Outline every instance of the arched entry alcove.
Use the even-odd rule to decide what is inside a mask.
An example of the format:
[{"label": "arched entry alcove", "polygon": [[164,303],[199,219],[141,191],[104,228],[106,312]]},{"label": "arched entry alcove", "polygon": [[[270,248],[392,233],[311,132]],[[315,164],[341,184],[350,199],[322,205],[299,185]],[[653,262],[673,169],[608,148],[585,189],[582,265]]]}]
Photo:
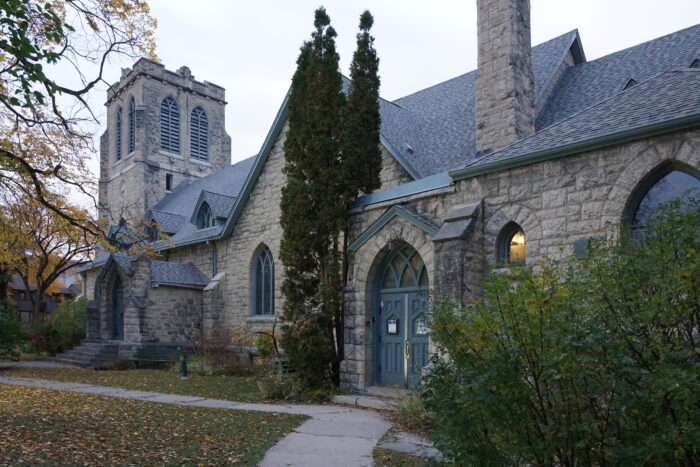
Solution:
[{"label": "arched entry alcove", "polygon": [[375,348],[375,380],[379,385],[399,387],[415,387],[420,381],[421,370],[428,362],[428,332],[426,324],[426,314],[428,307],[428,297],[429,281],[427,268],[418,252],[409,245],[403,244],[388,254],[377,277],[375,316],[376,323]]},{"label": "arched entry alcove", "polygon": [[111,297],[112,331],[112,339],[117,340],[124,340],[124,310],[123,287],[122,281],[118,274],[117,274],[114,280]]}]

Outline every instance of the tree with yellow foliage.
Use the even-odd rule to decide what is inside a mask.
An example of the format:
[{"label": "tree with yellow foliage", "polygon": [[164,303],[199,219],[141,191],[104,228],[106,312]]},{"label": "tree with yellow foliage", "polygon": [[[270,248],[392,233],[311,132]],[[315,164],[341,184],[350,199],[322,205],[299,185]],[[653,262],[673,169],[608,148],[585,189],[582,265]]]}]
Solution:
[{"label": "tree with yellow foliage", "polygon": [[83,210],[72,208],[65,198],[66,187],[90,197],[95,205],[96,186],[93,175],[86,166],[86,160],[95,152],[92,139],[97,127],[97,120],[87,101],[88,93],[102,82],[106,65],[113,57],[124,56],[132,58],[145,55],[155,59],[154,30],[157,22],[150,15],[146,0],[5,0],[0,2],[0,190],[22,200],[30,198],[65,221],[88,232],[92,236],[102,235],[102,228]]},{"label": "tree with yellow foliage", "polygon": [[[57,292],[62,285],[58,279],[66,272],[88,261],[96,245],[97,237],[74,225],[68,220],[41,204],[28,198],[24,200],[10,199],[6,195],[0,203],[0,217],[3,221],[0,225],[0,268],[8,277],[15,272],[22,278],[29,299],[32,304],[32,322],[37,324],[43,295]],[[68,211],[68,216],[73,216],[74,212]],[[36,286],[35,290],[30,290],[31,286]]]}]

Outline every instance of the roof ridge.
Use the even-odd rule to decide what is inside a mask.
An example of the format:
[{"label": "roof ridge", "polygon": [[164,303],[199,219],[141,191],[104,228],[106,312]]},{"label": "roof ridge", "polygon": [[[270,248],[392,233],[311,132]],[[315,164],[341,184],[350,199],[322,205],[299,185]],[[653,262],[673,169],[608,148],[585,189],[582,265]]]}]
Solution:
[{"label": "roof ridge", "polygon": [[556,129],[565,123],[581,115],[622,95],[634,91],[638,91],[646,84],[666,74],[676,72],[682,72],[684,69],[669,69],[660,73],[638,83],[630,88],[624,89],[614,94],[607,98],[593,104],[551,125],[544,128],[540,131],[514,142],[509,145],[487,154],[480,158],[475,159],[464,167],[466,168],[474,165],[517,144],[535,137],[552,129]]},{"label": "roof ridge", "polygon": [[644,45],[678,34],[685,32],[694,28],[700,28],[700,23],[681,29],[674,31],[664,35],[658,36],[616,51],[604,55],[592,60],[588,60],[588,61],[584,63],[594,63],[598,61],[615,55],[620,54]]},{"label": "roof ridge", "polygon": [[[400,97],[390,102],[394,103],[402,99],[407,98],[431,88],[463,77],[470,74],[478,72],[476,68],[461,74],[445,80],[415,91],[409,94]],[[531,46],[531,50],[571,34],[575,34],[574,37],[579,36],[578,27],[565,33],[558,35],[538,44]]]}]

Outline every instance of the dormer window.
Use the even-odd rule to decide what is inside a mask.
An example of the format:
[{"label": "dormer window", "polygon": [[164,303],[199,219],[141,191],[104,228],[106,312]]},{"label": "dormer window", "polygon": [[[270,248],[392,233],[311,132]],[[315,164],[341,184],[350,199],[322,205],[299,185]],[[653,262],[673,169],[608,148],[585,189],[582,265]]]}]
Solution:
[{"label": "dormer window", "polygon": [[700,68],[700,59],[696,59],[691,63],[690,68]]},{"label": "dormer window", "polygon": [[201,206],[197,215],[196,222],[197,229],[201,230],[207,228],[214,226],[214,218],[210,207],[208,203],[204,202]]}]

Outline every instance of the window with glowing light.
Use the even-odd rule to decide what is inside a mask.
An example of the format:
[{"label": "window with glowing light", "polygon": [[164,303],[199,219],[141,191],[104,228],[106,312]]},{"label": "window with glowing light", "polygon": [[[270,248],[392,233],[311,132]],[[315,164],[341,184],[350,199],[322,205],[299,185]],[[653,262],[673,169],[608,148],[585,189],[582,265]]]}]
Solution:
[{"label": "window with glowing light", "polygon": [[526,263],[526,238],[522,229],[518,224],[512,222],[504,227],[499,237],[498,259],[500,263],[513,265]]}]

